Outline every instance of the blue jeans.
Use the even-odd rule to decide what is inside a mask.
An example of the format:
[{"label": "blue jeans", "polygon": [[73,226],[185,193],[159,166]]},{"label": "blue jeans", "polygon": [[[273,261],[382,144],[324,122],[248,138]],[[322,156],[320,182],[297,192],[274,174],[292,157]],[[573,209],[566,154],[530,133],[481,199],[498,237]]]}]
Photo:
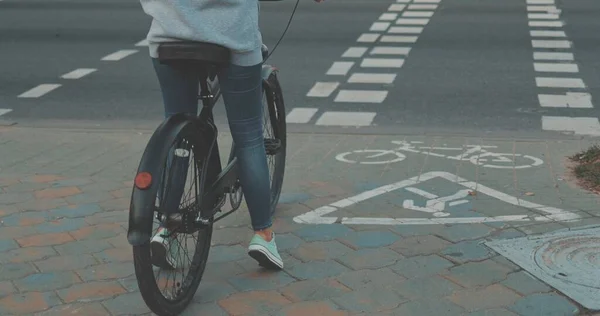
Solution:
[{"label": "blue jeans", "polygon": [[[230,129],[235,147],[235,154],[238,159],[239,177],[246,202],[249,209],[253,230],[261,230],[272,226],[270,205],[271,195],[269,173],[263,137],[263,116],[261,64],[246,67],[232,64],[219,70],[218,77],[227,114]],[[181,68],[158,63],[158,59],[152,59],[162,92],[165,114],[165,118],[180,112],[196,114],[198,109],[198,100],[200,73],[192,67]],[[167,207],[178,208],[185,183],[185,176],[177,177],[182,182],[180,191],[172,195],[174,203],[168,202]],[[187,168],[180,168],[181,172],[187,173]]]}]

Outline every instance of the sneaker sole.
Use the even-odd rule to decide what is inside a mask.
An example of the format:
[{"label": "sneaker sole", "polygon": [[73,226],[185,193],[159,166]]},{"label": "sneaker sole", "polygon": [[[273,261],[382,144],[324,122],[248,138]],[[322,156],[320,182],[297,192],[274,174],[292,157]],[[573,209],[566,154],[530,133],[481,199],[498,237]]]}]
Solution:
[{"label": "sneaker sole", "polygon": [[166,255],[166,250],[164,246],[160,243],[156,242],[151,242],[150,248],[151,248],[151,264],[159,268],[172,270],[174,269],[171,264],[167,261]]},{"label": "sneaker sole", "polygon": [[249,248],[248,254],[259,263],[259,265],[266,268],[275,270],[279,270],[283,269],[283,262],[272,256],[263,246],[257,245],[251,245]]}]

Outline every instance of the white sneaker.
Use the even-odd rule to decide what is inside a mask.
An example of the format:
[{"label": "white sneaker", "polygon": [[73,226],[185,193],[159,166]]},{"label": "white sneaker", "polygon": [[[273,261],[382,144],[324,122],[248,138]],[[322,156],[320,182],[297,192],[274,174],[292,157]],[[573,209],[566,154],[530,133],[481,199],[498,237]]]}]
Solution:
[{"label": "white sneaker", "polygon": [[150,245],[151,251],[151,261],[153,265],[165,269],[176,269],[177,267],[176,261],[173,254],[173,246],[177,247],[179,246],[179,242],[175,236],[167,237],[168,231],[164,228],[159,228],[158,232],[154,236],[151,241]]}]

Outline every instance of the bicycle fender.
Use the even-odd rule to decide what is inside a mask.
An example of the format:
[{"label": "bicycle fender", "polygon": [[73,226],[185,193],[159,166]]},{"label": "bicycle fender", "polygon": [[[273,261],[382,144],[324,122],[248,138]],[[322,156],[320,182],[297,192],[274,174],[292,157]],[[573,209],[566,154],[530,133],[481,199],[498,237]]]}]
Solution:
[{"label": "bicycle fender", "polygon": [[127,236],[128,242],[133,246],[139,246],[149,242],[152,234],[152,223],[154,219],[155,204],[159,182],[153,179],[159,179],[166,162],[166,156],[164,153],[168,151],[176,139],[177,135],[184,129],[191,128],[195,126],[188,114],[180,113],[170,117],[162,122],[151,137],[142,156],[141,161],[136,174],[143,172],[148,172],[152,177],[151,186],[145,189],[138,188],[134,185],[130,203],[129,214],[129,220]]},{"label": "bicycle fender", "polygon": [[262,68],[261,73],[263,81],[263,83],[270,87],[269,78],[271,75],[271,74],[279,72],[277,71],[279,70],[275,67],[270,65],[263,65]]}]

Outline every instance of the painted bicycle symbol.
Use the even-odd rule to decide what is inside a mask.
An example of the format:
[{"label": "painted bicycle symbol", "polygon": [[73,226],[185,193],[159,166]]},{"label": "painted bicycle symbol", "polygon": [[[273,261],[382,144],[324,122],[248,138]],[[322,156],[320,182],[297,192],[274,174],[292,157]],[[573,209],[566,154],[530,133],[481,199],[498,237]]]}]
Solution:
[{"label": "painted bicycle symbol", "polygon": [[[388,164],[402,161],[407,157],[403,152],[415,153],[454,160],[471,162],[473,164],[488,168],[505,169],[523,169],[538,166],[543,164],[543,160],[533,156],[514,153],[502,153],[492,152],[488,150],[498,148],[496,146],[466,145],[462,147],[442,147],[418,146],[423,142],[413,141],[409,142],[405,141],[392,141],[392,143],[400,147],[392,149],[364,149],[341,153],[335,157],[339,161],[354,164]],[[443,154],[448,152],[452,154]]]}]

